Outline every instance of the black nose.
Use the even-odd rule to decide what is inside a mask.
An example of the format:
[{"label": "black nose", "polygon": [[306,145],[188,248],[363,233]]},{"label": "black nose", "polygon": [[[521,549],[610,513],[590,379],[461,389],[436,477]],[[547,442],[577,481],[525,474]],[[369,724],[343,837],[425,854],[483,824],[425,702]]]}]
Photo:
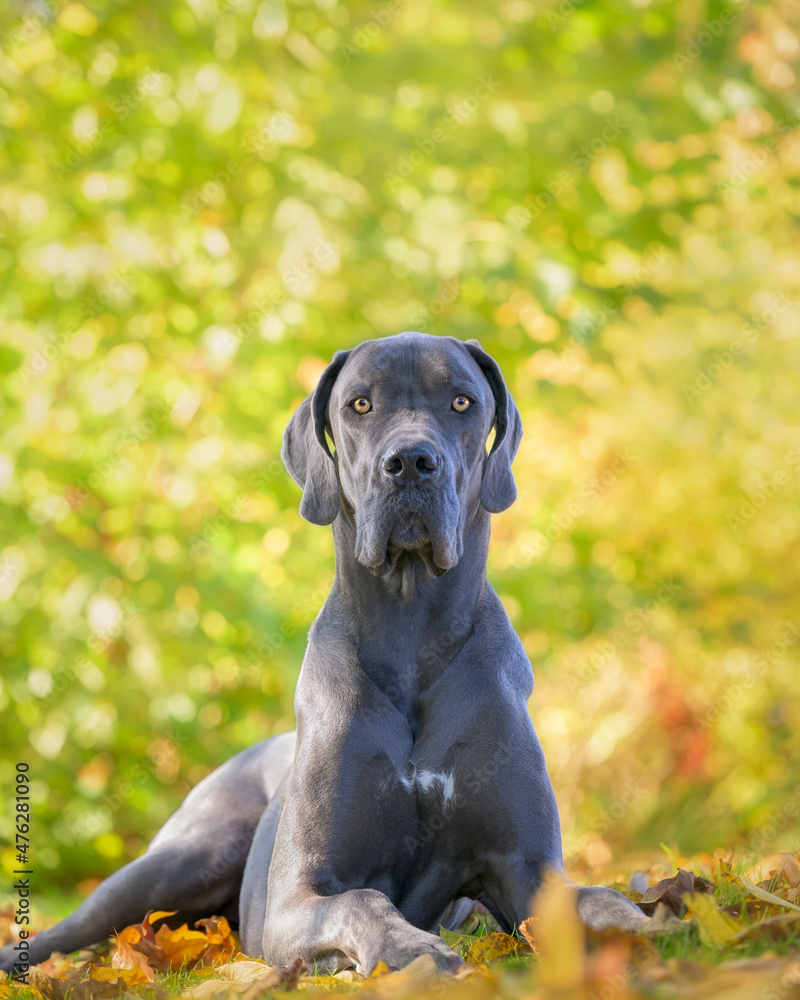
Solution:
[{"label": "black nose", "polygon": [[432,477],[438,469],[440,464],[439,458],[429,446],[423,445],[413,445],[397,451],[383,459],[383,469],[386,476],[398,485],[409,483],[419,483]]}]

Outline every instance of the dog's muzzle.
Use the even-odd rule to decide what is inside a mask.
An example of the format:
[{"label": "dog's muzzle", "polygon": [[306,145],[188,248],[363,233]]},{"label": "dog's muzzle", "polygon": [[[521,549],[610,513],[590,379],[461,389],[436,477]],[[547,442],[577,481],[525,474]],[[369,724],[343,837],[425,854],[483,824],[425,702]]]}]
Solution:
[{"label": "dog's muzzle", "polygon": [[378,469],[367,495],[356,508],[356,558],[378,576],[392,570],[402,554],[410,552],[418,554],[432,575],[440,575],[456,565],[462,553],[462,516],[452,471],[441,452],[430,441],[419,440],[394,443],[383,451],[378,460]]}]

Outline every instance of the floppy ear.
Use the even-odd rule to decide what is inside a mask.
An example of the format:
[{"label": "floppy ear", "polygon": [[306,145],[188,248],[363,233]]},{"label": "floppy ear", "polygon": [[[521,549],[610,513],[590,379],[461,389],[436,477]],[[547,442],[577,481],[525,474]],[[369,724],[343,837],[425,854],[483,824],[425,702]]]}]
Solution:
[{"label": "floppy ear", "polygon": [[327,409],[332,389],[339,372],[347,359],[350,351],[339,351],[323,373],[314,392],[303,401],[293,415],[283,437],[281,456],[286,467],[292,477],[303,490],[300,513],[303,518],[316,525],[328,525],[334,521],[340,509],[339,490],[335,466],[325,436],[327,424]]},{"label": "floppy ear", "polygon": [[496,362],[481,346],[477,340],[465,341],[465,346],[482,370],[492,390],[495,402],[495,437],[485,465],[481,489],[481,504],[489,513],[499,513],[512,505],[517,495],[516,487],[511,469],[522,435],[521,419],[513,399],[507,390],[502,375]]}]

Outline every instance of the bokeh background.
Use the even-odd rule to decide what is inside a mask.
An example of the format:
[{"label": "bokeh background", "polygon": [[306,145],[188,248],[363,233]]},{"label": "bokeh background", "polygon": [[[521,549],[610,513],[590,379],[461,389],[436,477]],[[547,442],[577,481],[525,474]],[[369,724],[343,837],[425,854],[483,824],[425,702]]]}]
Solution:
[{"label": "bokeh background", "polygon": [[197,780],[241,748],[293,726],[293,690],[310,624],[333,574],[331,534],[298,518],[299,493],[278,460],[282,429],[336,349],[409,328],[479,340],[500,362],[524,418],[516,506],[495,520],[489,572],[532,659],[538,683],[530,706],[558,793],[570,866],[580,873],[631,855],[796,848],[800,789],[798,742],[800,375],[800,165],[799,10],[796,3],[503,0],[499,2],[282,0],[58,0],[7,4],[0,15],[0,368],[0,748],[0,841],[11,838],[10,779],[17,759],[32,766],[37,906],[59,909],[140,851]]}]

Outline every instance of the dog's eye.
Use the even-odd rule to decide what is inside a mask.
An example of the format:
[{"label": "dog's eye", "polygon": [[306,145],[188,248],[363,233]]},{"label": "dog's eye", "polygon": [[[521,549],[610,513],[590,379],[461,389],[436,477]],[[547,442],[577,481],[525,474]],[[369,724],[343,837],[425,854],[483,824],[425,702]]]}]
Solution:
[{"label": "dog's eye", "polygon": [[458,412],[464,412],[470,407],[471,401],[467,396],[459,395],[454,399],[452,406]]},{"label": "dog's eye", "polygon": [[360,414],[364,414],[370,411],[371,407],[371,403],[369,399],[362,397],[353,401],[352,405],[356,412]]}]

